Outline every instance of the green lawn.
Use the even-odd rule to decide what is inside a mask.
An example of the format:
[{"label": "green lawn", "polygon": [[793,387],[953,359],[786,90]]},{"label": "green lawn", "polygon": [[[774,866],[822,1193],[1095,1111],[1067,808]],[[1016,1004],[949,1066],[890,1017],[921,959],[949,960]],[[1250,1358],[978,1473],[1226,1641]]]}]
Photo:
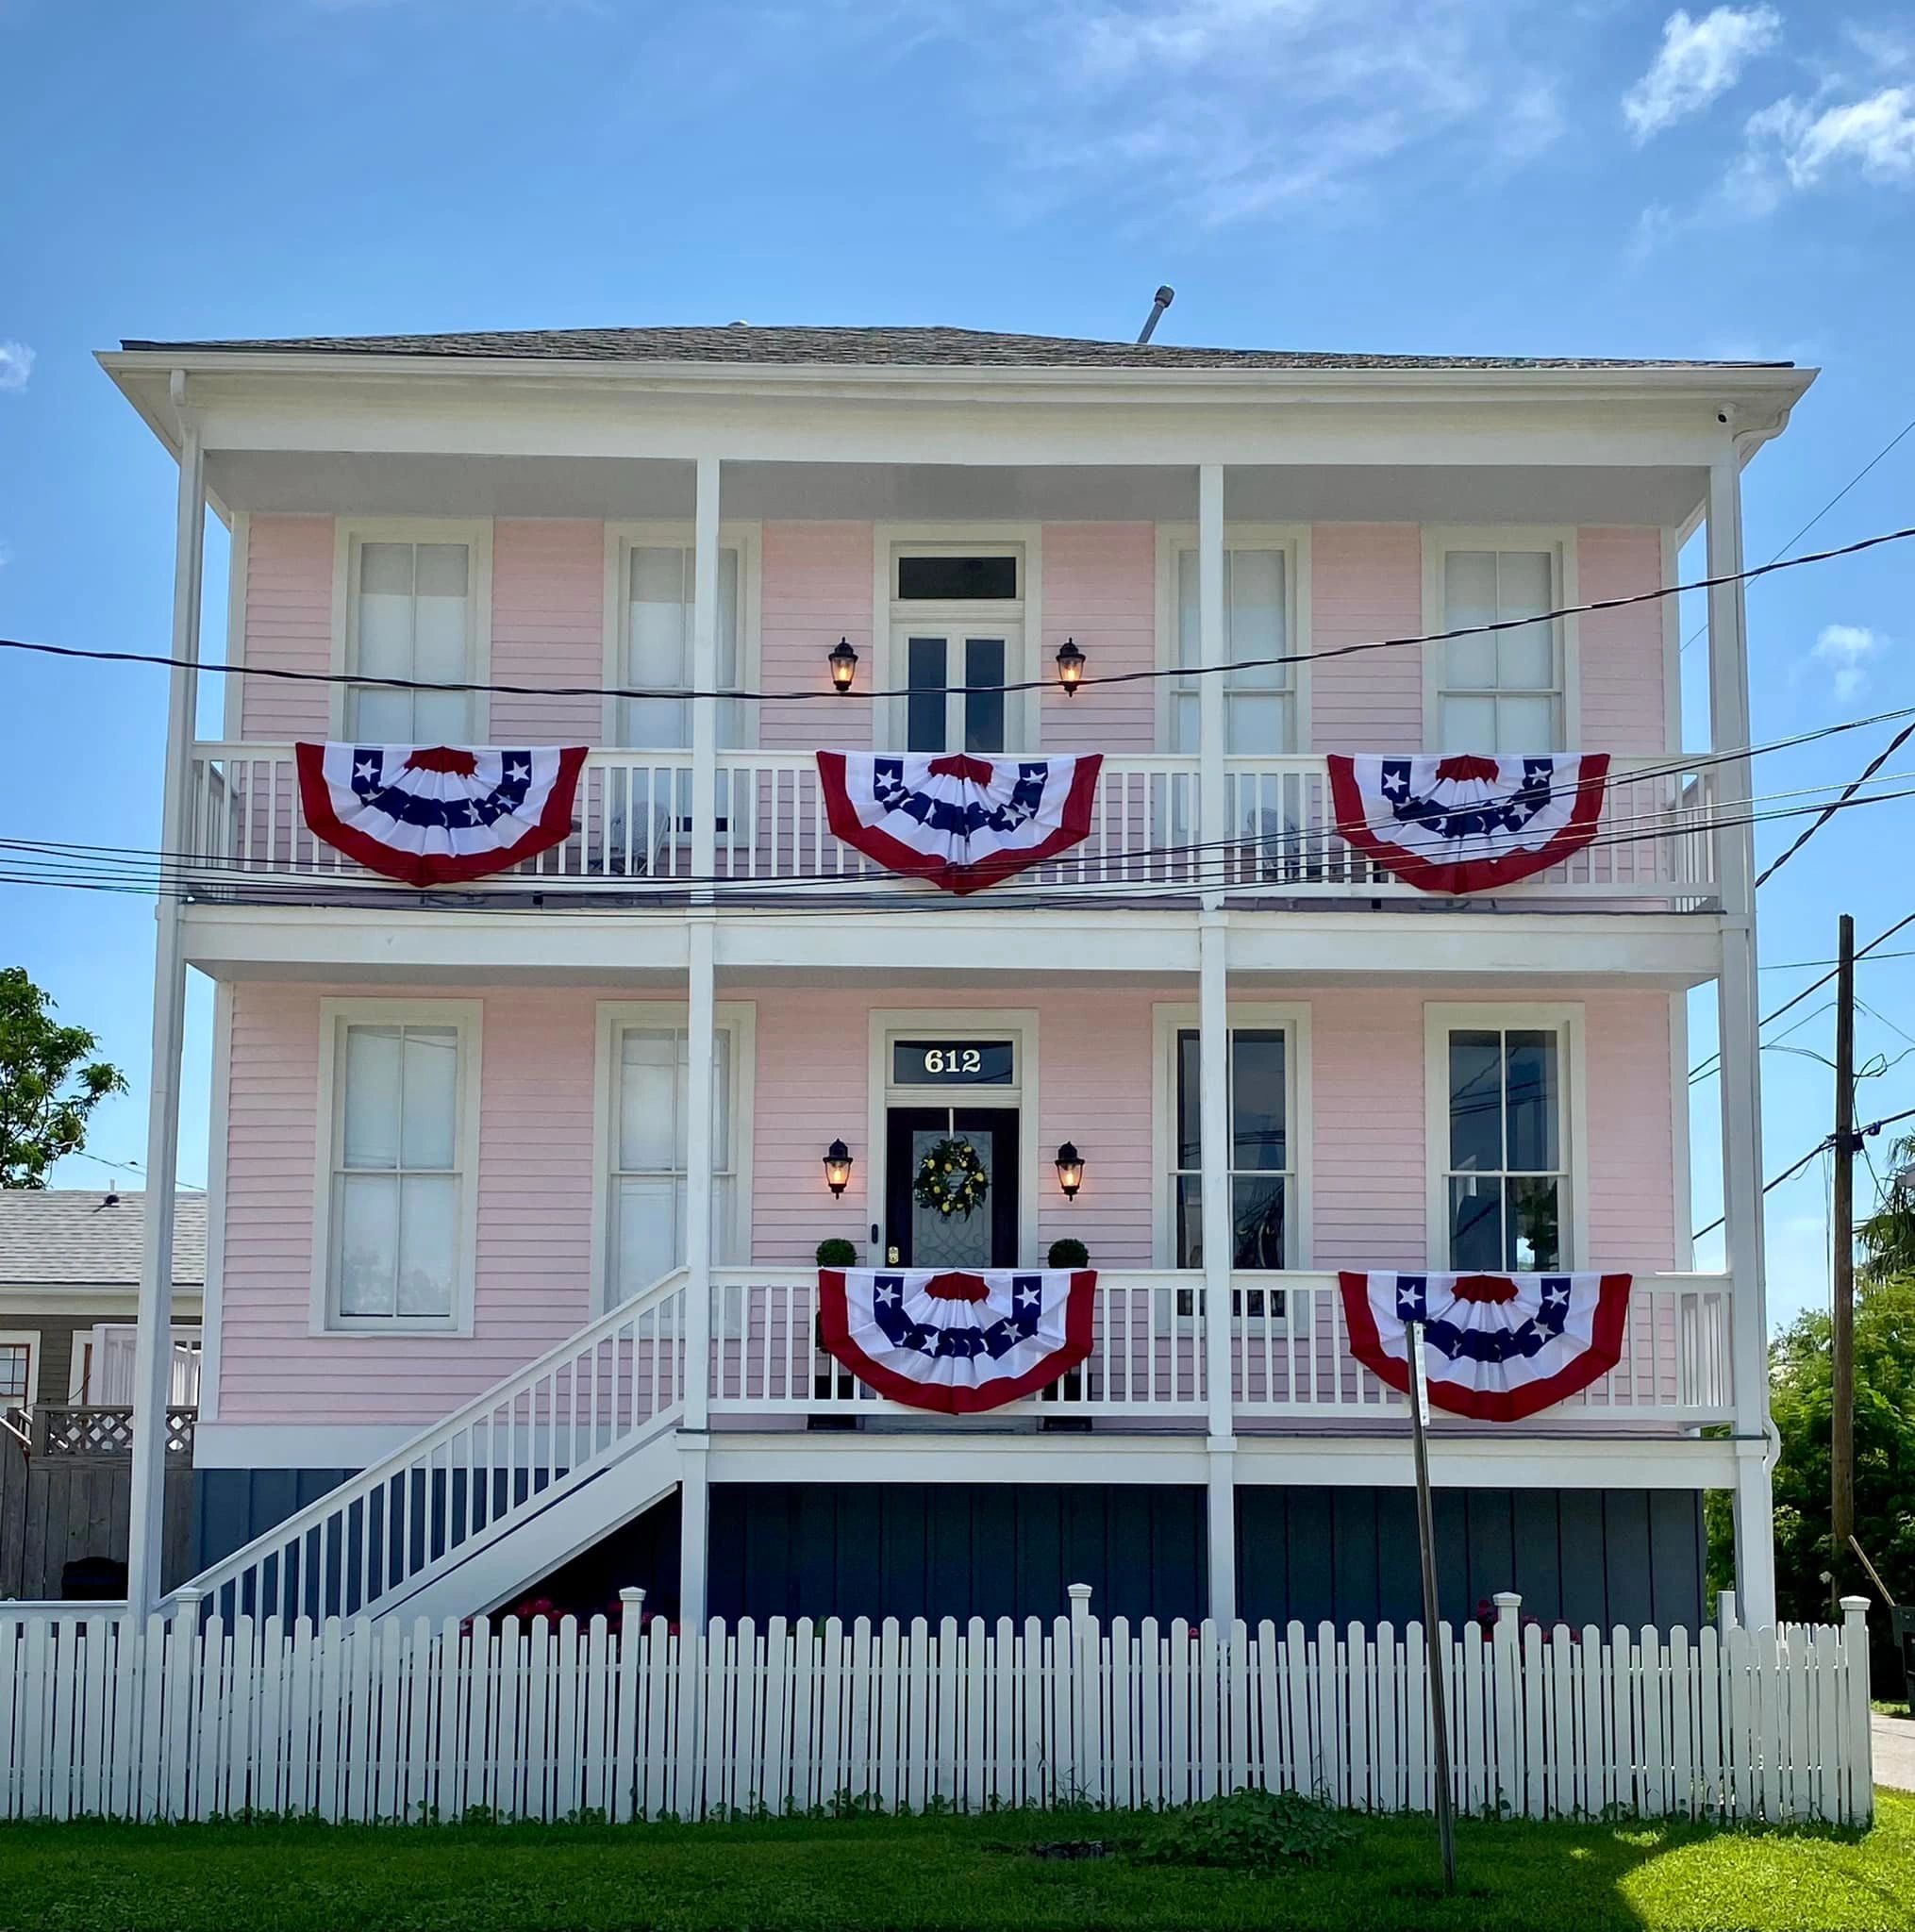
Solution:
[{"label": "green lawn", "polygon": [[1460,1897],[1446,1903],[1437,1890],[1433,1830],[1427,1819],[1360,1821],[1360,1836],[1325,1865],[1262,1879],[1210,1870],[1133,1864],[1121,1857],[1064,1862],[1030,1856],[1035,1841],[1121,1838],[1130,1822],[1108,1813],[679,1826],[344,1828],[287,1824],[152,1827],[86,1824],[0,1826],[0,1925],[42,1931],[370,1932],[522,1932],[522,1928],[1777,1928],[1777,1932],[1915,1927],[1915,1797],[1883,1793],[1878,1824],[1870,1834],[1467,1823],[1459,1826]]}]

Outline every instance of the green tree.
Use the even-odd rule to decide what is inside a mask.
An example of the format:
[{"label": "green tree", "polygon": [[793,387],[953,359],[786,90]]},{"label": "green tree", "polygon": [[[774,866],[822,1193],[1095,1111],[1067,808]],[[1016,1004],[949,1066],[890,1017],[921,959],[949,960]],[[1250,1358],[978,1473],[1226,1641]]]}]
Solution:
[{"label": "green tree", "polygon": [[43,1189],[51,1167],[61,1157],[83,1147],[89,1115],[103,1098],[126,1090],[123,1074],[107,1061],[93,1058],[97,1038],[84,1027],[60,1025],[52,1018],[53,1003],[22,967],[0,968],[0,1188]]}]

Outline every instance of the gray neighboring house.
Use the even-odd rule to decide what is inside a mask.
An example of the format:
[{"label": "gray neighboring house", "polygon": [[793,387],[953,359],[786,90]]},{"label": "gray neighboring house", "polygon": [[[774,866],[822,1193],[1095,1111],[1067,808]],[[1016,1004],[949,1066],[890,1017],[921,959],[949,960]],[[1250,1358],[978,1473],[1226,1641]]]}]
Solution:
[{"label": "gray neighboring house", "polygon": [[[143,1194],[96,1190],[0,1191],[0,1412],[77,1404],[108,1405],[131,1402],[131,1335],[136,1318],[143,1227]],[[198,1342],[207,1252],[207,1206],[204,1194],[181,1192],[176,1208],[174,1273],[175,1341],[174,1404],[184,1407],[196,1404]]]}]

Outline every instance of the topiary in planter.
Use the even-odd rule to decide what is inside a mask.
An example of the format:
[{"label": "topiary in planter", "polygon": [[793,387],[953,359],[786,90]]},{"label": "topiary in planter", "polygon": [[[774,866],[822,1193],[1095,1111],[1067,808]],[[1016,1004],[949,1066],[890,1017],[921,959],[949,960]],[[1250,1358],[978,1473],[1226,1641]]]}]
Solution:
[{"label": "topiary in planter", "polygon": [[831,1238],[821,1242],[816,1249],[815,1260],[818,1267],[834,1269],[851,1267],[857,1264],[857,1250],[851,1241],[839,1238]]},{"label": "topiary in planter", "polygon": [[1089,1265],[1088,1250],[1082,1241],[1073,1238],[1062,1238],[1051,1243],[1047,1256],[1047,1266],[1052,1269],[1082,1269]]}]

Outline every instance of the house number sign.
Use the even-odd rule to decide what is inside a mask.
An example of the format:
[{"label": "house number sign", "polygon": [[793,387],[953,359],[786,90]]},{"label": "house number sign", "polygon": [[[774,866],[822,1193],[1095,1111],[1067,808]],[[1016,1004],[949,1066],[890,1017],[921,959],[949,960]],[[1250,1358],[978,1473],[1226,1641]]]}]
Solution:
[{"label": "house number sign", "polygon": [[1011,1084],[1013,1076],[1013,1044],[1008,1041],[898,1041],[893,1042],[892,1084],[913,1086],[1003,1086]]}]

